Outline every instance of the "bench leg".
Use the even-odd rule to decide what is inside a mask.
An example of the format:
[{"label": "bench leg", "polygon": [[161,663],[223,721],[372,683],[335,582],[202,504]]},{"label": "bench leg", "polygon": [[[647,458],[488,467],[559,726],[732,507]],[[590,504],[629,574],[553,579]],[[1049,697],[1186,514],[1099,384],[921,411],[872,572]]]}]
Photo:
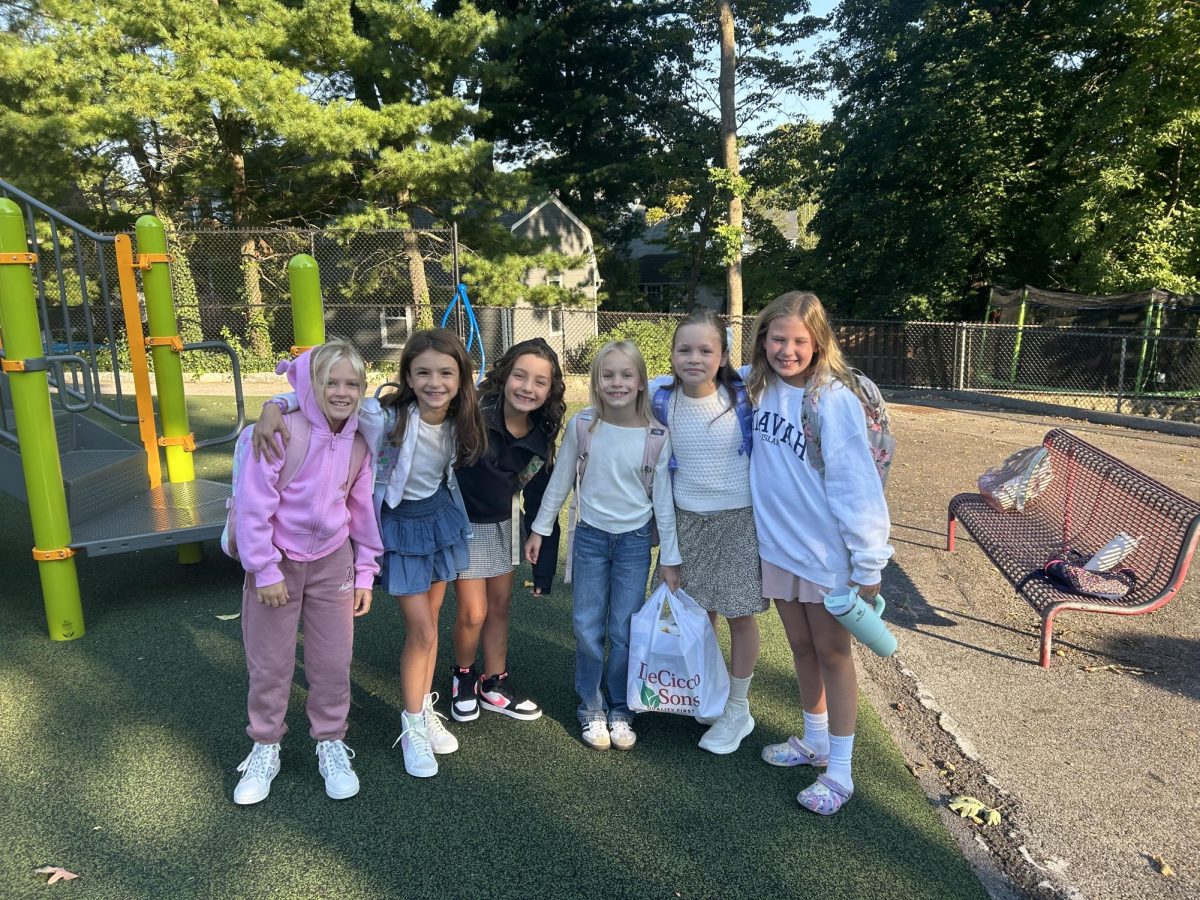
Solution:
[{"label": "bench leg", "polygon": [[948,513],[947,540],[946,550],[952,553],[955,549],[956,527],[957,522],[955,517],[952,513]]},{"label": "bench leg", "polygon": [[1056,611],[1051,609],[1042,619],[1041,637],[1040,666],[1045,669],[1050,668],[1050,663],[1052,640],[1053,621]]}]

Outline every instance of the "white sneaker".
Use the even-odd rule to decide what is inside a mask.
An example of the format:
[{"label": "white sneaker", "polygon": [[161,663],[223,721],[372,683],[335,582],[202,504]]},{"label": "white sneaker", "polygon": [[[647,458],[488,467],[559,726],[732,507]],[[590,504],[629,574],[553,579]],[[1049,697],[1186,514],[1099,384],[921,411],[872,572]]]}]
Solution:
[{"label": "white sneaker", "polygon": [[414,715],[404,711],[402,715],[402,733],[393,745],[401,744],[406,772],[415,777],[430,777],[438,773],[438,764],[432,750],[430,742],[424,714],[420,713]]},{"label": "white sneaker", "polygon": [[324,779],[326,795],[333,799],[338,800],[347,799],[356,795],[360,788],[359,780],[349,761],[355,757],[354,751],[346,746],[342,740],[318,741],[315,751],[319,761],[319,772]]},{"label": "white sneaker", "polygon": [[597,750],[607,750],[612,746],[607,722],[602,720],[594,720],[582,724],[582,738],[587,745]]},{"label": "white sneaker", "polygon": [[433,752],[437,754],[448,754],[459,750],[459,743],[456,737],[441,723],[445,716],[437,712],[434,706],[438,699],[439,694],[435,692],[424,696],[423,713],[430,744]]},{"label": "white sneaker", "polygon": [[234,791],[233,799],[236,804],[243,805],[255,804],[263,800],[269,795],[271,784],[281,769],[279,743],[264,744],[256,742],[247,758],[237,767],[237,771],[244,773]]},{"label": "white sneaker", "polygon": [[746,703],[733,704],[729,703],[716,721],[706,732],[699,741],[700,748],[719,755],[731,754],[737,750],[742,740],[751,733],[756,724]]},{"label": "white sneaker", "polygon": [[636,742],[636,735],[629,722],[621,720],[615,720],[610,724],[609,729],[612,744],[616,749],[625,751],[633,748]]}]

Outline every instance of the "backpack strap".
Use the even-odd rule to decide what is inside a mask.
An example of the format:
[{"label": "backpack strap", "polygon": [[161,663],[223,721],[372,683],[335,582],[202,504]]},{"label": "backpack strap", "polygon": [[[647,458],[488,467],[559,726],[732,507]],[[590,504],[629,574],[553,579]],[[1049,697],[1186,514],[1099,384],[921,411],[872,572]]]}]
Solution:
[{"label": "backpack strap", "polygon": [[294,410],[285,414],[284,419],[289,431],[289,438],[285,451],[285,459],[277,481],[277,491],[282,492],[294,479],[306,458],[311,438],[311,424],[301,410]]},{"label": "backpack strap", "polygon": [[647,434],[644,446],[641,474],[643,484],[648,494],[652,499],[654,478],[657,461],[669,436],[669,431],[665,425],[658,425],[651,423],[647,429]]},{"label": "backpack strap", "polygon": [[735,376],[734,387],[734,408],[740,424],[743,438],[739,453],[749,457],[752,453],[754,429],[754,415],[745,384],[740,376]]},{"label": "backpack strap", "polygon": [[576,475],[572,497],[568,510],[567,551],[564,572],[564,584],[571,584],[573,569],[573,540],[578,517],[580,487],[586,467],[592,436],[590,426],[595,418],[595,410],[589,407],[580,411],[574,419],[577,448],[576,459]]},{"label": "backpack strap", "polygon": [[[664,426],[669,427],[669,402],[674,386],[674,381],[672,384],[660,386],[655,392],[652,401],[652,411],[656,419]],[[672,452],[669,464],[669,470],[673,476],[678,467],[677,460]]]}]

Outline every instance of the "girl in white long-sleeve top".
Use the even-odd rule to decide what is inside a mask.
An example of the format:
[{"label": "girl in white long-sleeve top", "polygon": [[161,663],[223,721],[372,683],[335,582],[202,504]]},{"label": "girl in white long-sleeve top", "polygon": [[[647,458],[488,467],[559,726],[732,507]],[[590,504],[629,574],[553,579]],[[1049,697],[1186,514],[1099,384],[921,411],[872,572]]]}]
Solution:
[{"label": "girl in white long-sleeve top", "polygon": [[[795,291],[776,298],[758,315],[747,387],[755,412],[755,442],[751,462],[751,490],[761,558],[764,597],[774,599],[792,650],[804,711],[804,736],[764,748],[763,759],[774,765],[828,767],[797,799],[803,807],[823,815],[835,814],[854,792],[851,764],[857,709],[857,683],[849,633],[823,606],[823,595],[854,585],[865,600],[879,592],[882,570],[893,553],[888,543],[890,521],[881,481],[868,445],[863,402],[831,330],[823,305],[814,294]],[[802,412],[806,392],[815,392],[824,472],[819,471],[808,458]]]},{"label": "girl in white long-sleeve top", "polygon": [[[530,563],[537,563],[543,536],[548,536],[581,468],[584,472],[577,486],[579,520],[572,539],[570,570],[573,576],[573,623],[576,640],[576,689],[580,697],[578,712],[584,742],[595,749],[632,749],[636,740],[626,696],[631,616],[645,600],[654,524],[660,533],[660,575],[671,588],[678,587],[680,561],[669,470],[670,448],[664,427],[652,422],[645,362],[635,345],[621,340],[604,345],[591,365],[590,406],[572,419],[566,429],[556,465],[525,548]],[[648,448],[659,447],[650,468]],[[610,649],[605,660],[606,636]]]}]

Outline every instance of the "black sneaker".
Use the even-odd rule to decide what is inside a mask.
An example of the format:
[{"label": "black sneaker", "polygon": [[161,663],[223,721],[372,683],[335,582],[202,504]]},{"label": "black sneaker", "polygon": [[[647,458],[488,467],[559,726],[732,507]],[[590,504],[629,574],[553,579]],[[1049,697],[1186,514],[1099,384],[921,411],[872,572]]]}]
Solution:
[{"label": "black sneaker", "polygon": [[514,692],[508,682],[509,674],[505,672],[498,675],[486,677],[483,682],[479,700],[483,708],[525,721],[535,720],[542,715],[542,709],[533,701]]},{"label": "black sneaker", "polygon": [[479,671],[473,663],[467,670],[462,670],[456,665],[452,665],[451,713],[454,720],[460,722],[472,721],[478,718],[480,714],[479,699]]}]

